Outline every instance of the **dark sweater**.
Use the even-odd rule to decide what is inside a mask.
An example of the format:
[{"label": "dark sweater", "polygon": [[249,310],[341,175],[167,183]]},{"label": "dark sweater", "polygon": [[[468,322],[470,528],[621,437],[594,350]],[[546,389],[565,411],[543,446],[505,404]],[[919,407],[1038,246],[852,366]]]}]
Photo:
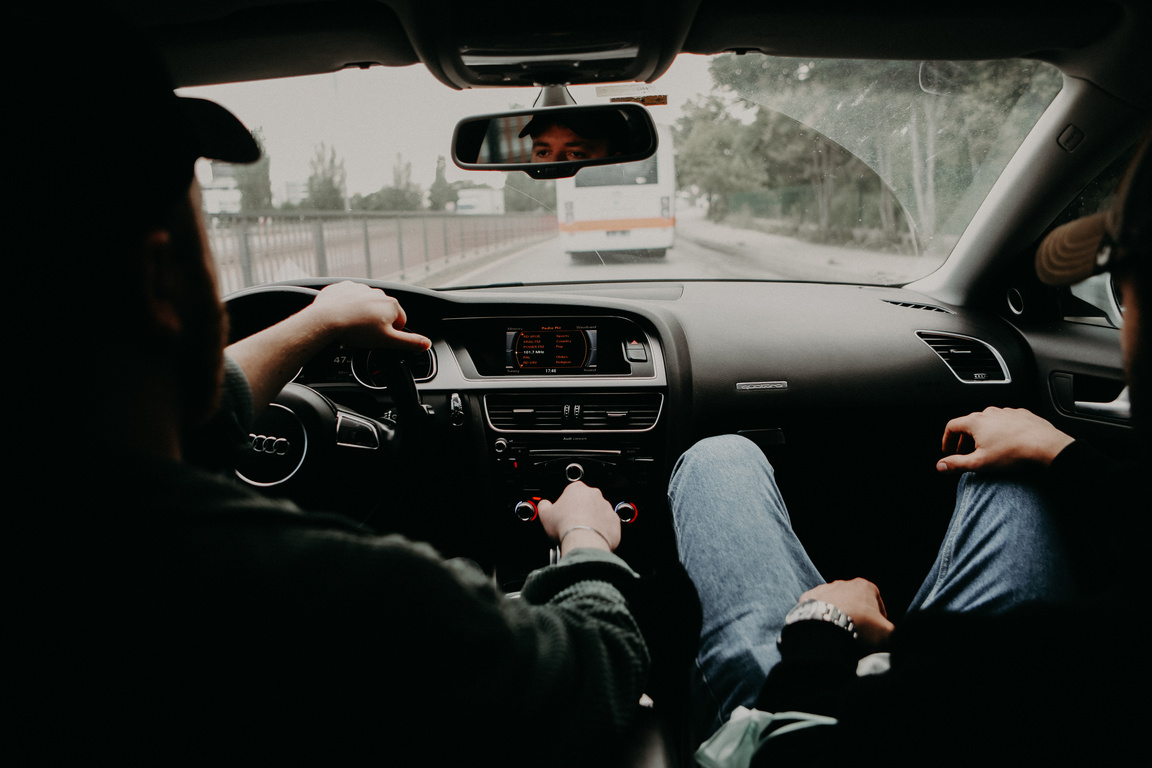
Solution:
[{"label": "dark sweater", "polygon": [[139,456],[94,457],[41,494],[26,524],[8,539],[20,551],[7,635],[15,644],[6,667],[6,695],[19,717],[7,721],[44,764],[71,762],[238,763],[462,765],[494,759],[503,765],[588,763],[628,726],[646,682],[649,654],[622,590],[638,579],[622,561],[608,553],[581,549],[529,577],[520,599],[508,599],[477,569],[442,561],[431,548],[393,536],[370,536],[338,517],[305,513],[288,503],[269,500],[227,478],[183,463]]},{"label": "dark sweater", "polygon": [[804,711],[836,717],[839,724],[800,732],[799,738],[771,739],[753,764],[851,765],[910,762],[921,764],[1115,764],[1129,760],[1148,717],[1149,658],[1152,600],[1145,592],[1149,526],[1147,495],[1141,505],[1140,488],[1146,481],[1138,464],[1115,464],[1082,443],[1072,443],[1052,464],[1045,477],[1059,503],[1054,511],[1086,585],[1080,598],[1066,604],[1026,604],[997,617],[920,612],[904,619],[891,637],[891,671],[876,676],[856,677],[855,662],[859,650],[841,643],[842,630],[827,625],[811,627],[811,641],[785,654],[764,683],[757,707],[769,712]]}]

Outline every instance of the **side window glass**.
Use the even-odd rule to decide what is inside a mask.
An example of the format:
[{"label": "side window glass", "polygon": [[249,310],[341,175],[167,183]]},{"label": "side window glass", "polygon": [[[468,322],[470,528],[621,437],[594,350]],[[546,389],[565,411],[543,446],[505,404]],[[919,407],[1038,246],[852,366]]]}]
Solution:
[{"label": "side window glass", "polygon": [[[1090,278],[1068,288],[1063,314],[1066,321],[1117,327],[1121,324],[1122,310],[1109,273],[1104,273]],[[1106,209],[1111,205],[1114,192],[1134,152],[1134,147],[1124,153],[1089,183],[1053,223],[1054,227],[1083,216],[1090,215]]]}]

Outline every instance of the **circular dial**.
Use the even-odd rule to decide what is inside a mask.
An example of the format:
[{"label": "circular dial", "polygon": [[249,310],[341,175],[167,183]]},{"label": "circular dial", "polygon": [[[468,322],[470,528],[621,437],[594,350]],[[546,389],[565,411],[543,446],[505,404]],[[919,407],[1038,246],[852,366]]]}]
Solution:
[{"label": "circular dial", "polygon": [[[352,371],[357,381],[368,388],[383,389],[387,387],[381,362],[388,355],[394,355],[395,351],[380,349],[362,351],[354,357],[352,363]],[[435,359],[430,349],[425,351],[406,354],[404,357],[415,381],[422,381],[431,378],[434,374]]]}]

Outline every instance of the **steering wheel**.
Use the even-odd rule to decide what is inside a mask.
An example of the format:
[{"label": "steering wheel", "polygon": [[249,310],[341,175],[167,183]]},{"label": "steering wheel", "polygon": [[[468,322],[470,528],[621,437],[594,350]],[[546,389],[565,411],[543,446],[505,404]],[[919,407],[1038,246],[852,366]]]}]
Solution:
[{"label": "steering wheel", "polygon": [[[251,425],[248,445],[236,464],[236,474],[246,483],[272,495],[288,496],[307,508],[335,510],[361,521],[367,518],[387,485],[387,478],[403,478],[408,458],[419,454],[418,446],[431,415],[423,406],[407,363],[397,354],[381,354],[378,365],[394,404],[395,420],[369,417],[336,403],[309,386],[290,382]],[[269,326],[309,304],[319,291],[295,286],[265,286],[230,297],[227,304],[233,323],[233,339],[241,338]]]}]

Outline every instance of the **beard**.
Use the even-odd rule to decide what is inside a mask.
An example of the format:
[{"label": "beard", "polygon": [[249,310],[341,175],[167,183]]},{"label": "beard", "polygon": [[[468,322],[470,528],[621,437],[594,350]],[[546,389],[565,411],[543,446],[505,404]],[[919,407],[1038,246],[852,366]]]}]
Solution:
[{"label": "beard", "polygon": [[180,357],[178,367],[181,373],[182,391],[181,405],[182,425],[186,434],[201,427],[219,408],[223,379],[223,350],[227,335],[227,316],[217,297],[214,284],[203,291],[196,306],[189,308],[185,317],[189,318],[189,327],[178,344]]},{"label": "beard", "polygon": [[[1146,454],[1152,455],[1152,450],[1148,446],[1149,436],[1152,436],[1152,392],[1148,391],[1152,383],[1152,355],[1146,344],[1137,342],[1130,351],[1127,362],[1127,373],[1134,428],[1141,438],[1139,442]],[[1142,313],[1141,320],[1137,332],[1137,339],[1152,339],[1147,316]]]},{"label": "beard", "polygon": [[223,354],[228,332],[227,315],[219,298],[211,258],[197,212],[194,208],[181,206],[181,210],[170,223],[173,247],[180,264],[186,265],[184,289],[180,309],[182,328],[180,335],[172,342],[171,352],[180,387],[181,418],[183,434],[188,435],[199,429],[219,409],[223,379]]}]

